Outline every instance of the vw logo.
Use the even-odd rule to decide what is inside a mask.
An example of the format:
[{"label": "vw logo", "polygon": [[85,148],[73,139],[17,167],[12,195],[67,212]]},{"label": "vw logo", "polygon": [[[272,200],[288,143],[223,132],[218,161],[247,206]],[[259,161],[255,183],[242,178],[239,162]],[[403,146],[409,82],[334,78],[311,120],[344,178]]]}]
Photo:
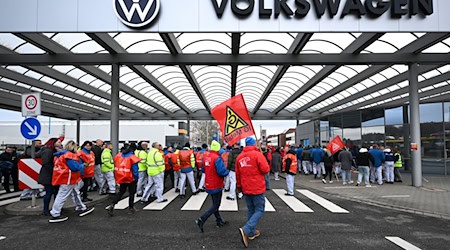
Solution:
[{"label": "vw logo", "polygon": [[160,0],[113,0],[113,4],[115,12],[117,16],[121,21],[121,22],[130,27],[137,28],[143,27],[147,25],[153,21],[157,16],[159,12],[160,6]]}]

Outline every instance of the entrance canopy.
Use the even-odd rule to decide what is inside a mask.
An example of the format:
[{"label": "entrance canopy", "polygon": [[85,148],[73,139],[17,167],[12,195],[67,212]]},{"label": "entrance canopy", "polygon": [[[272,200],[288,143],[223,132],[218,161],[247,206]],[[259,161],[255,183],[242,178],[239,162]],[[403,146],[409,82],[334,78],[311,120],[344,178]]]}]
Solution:
[{"label": "entrance canopy", "polygon": [[419,63],[419,96],[423,102],[450,100],[450,33],[0,33],[0,108],[20,110],[20,93],[41,92],[44,114],[61,118],[87,120],[110,119],[111,99],[112,64],[120,64],[120,119],[211,119],[210,110],[232,96],[242,93],[254,119],[309,119],[338,112],[385,106],[397,106],[408,102],[408,64]]}]

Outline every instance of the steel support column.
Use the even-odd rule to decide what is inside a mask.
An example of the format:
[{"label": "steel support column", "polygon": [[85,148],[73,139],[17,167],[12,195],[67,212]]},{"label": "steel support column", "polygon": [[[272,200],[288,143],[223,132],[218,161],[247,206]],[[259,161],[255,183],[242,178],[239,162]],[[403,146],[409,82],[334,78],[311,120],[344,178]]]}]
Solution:
[{"label": "steel support column", "polygon": [[110,125],[111,133],[111,142],[113,146],[112,152],[114,156],[118,153],[119,145],[119,103],[120,99],[119,95],[120,89],[119,83],[120,75],[120,64],[112,64],[112,68],[111,91],[111,127]]},{"label": "steel support column", "polygon": [[81,122],[81,121],[80,117],[77,117],[76,124],[76,143],[77,141],[78,145],[81,145],[82,142],[80,140]]},{"label": "steel support column", "polygon": [[410,127],[411,141],[411,145],[417,144],[417,150],[411,150],[412,178],[412,185],[415,187],[422,187],[422,175],[421,142],[420,119],[419,108],[419,104],[418,79],[418,63],[414,63],[409,65],[409,91],[410,113]]}]

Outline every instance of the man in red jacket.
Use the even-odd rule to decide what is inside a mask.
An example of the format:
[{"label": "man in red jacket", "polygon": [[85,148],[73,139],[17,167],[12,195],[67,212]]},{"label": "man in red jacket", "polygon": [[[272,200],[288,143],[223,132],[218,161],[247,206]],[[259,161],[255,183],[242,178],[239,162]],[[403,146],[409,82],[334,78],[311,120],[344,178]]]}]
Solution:
[{"label": "man in red jacket", "polygon": [[248,239],[252,240],[259,236],[260,236],[260,231],[255,228],[264,213],[265,205],[265,196],[264,194],[266,190],[265,176],[270,170],[269,164],[264,156],[256,146],[255,147],[256,141],[252,136],[245,139],[246,146],[243,151],[236,160],[236,184],[239,193],[242,189],[248,210],[248,218],[247,222],[243,227],[239,228],[240,233],[242,237],[242,241],[245,247],[248,247]]}]

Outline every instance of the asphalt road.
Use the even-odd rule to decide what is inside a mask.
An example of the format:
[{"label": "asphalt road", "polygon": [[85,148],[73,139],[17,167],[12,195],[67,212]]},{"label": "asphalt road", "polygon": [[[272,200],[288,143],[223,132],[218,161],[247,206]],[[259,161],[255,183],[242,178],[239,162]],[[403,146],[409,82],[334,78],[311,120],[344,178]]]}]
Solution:
[{"label": "asphalt road", "polygon": [[[190,196],[189,192],[185,200],[177,198],[161,211],[152,211],[142,210],[143,206],[139,203],[135,206],[139,211],[133,215],[129,215],[126,210],[116,211],[114,217],[109,217],[104,209],[107,203],[98,204],[95,212],[81,219],[74,213],[66,212],[70,217],[68,221],[58,224],[48,224],[48,217],[38,216],[15,216],[0,215],[0,235],[7,238],[0,238],[0,249],[238,249],[243,248],[237,229],[245,223],[247,212],[244,201],[239,200],[239,212],[221,212],[222,217],[230,223],[222,228],[216,228],[214,216],[205,223],[205,233],[200,233],[194,221],[211,203],[210,199],[206,200],[201,211],[184,211],[180,210]],[[276,249],[401,249],[386,239],[385,236],[397,236],[422,249],[449,249],[450,239],[450,223],[446,220],[405,213],[339,199],[324,193],[315,193],[349,211],[348,215],[332,213],[313,201],[298,193],[294,195],[313,210],[313,213],[296,213],[272,191],[268,191],[266,196],[276,210],[275,212],[266,212],[258,227],[262,236],[250,242],[249,248]],[[272,188],[285,188],[284,181],[272,182]]]}]

